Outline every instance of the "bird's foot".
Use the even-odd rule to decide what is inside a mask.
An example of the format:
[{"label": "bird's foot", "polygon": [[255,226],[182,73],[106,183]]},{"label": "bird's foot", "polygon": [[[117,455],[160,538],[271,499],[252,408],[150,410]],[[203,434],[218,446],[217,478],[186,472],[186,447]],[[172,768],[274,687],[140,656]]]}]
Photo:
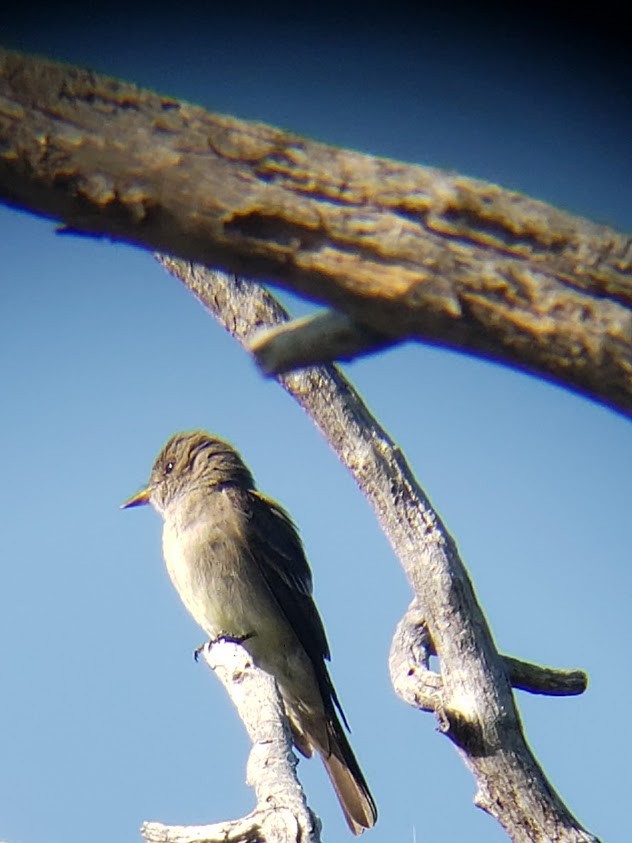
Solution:
[{"label": "bird's foot", "polygon": [[243,635],[233,635],[225,632],[221,632],[216,636],[198,647],[194,651],[194,660],[197,662],[200,656],[207,647],[211,647],[215,644],[223,641],[229,643],[242,644],[252,638],[255,637],[256,633],[250,632]]}]

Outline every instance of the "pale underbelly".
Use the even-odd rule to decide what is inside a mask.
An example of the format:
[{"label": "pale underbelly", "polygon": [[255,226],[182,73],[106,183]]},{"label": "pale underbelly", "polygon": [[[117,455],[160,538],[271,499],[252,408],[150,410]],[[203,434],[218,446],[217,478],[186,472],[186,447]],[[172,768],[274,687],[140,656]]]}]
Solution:
[{"label": "pale underbelly", "polygon": [[[311,662],[253,560],[242,558],[235,553],[235,544],[224,541],[222,536],[211,542],[207,531],[203,545],[198,544],[196,553],[194,536],[187,537],[193,540],[184,543],[164,532],[164,549],[168,572],[174,586],[188,611],[212,641],[222,635],[243,641],[244,646],[250,653],[258,666],[276,678],[284,696],[292,708],[297,704],[308,709],[322,711],[322,700]],[[183,546],[190,548],[194,552],[182,553]]]}]

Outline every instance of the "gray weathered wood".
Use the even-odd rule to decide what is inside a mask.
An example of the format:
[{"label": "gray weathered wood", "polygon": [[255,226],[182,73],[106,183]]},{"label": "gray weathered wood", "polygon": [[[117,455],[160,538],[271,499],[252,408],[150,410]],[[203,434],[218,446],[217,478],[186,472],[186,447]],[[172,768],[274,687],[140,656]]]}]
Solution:
[{"label": "gray weathered wood", "polygon": [[248,762],[247,781],[255,790],[257,804],[253,812],[243,818],[202,826],[176,826],[153,822],[144,823],[142,833],[147,843],[268,843],[320,843],[320,824],[308,808],[295,770],[297,761],[292,749],[292,740],[279,693],[273,678],[255,666],[246,650],[234,642],[220,641],[202,649],[204,660],[224,685],[244,724],[253,745]]},{"label": "gray weathered wood", "polygon": [[[428,629],[428,645],[438,654],[441,667],[440,686],[428,691],[427,678],[422,677],[424,698],[437,716],[441,730],[453,741],[477,780],[476,803],[496,818],[516,843],[556,841],[563,843],[594,843],[595,837],[583,829],[558,796],[526,744],[505,664],[498,652],[454,542],[417,482],[400,450],[375,420],[354,389],[335,367],[318,367],[278,377],[281,384],[307,412],[350,472],[373,508],[383,530],[404,567],[417,598],[408,613],[407,628]],[[287,317],[280,305],[260,286],[177,259],[162,257],[161,261],[246,348],[256,330],[282,323]],[[411,637],[395,645],[407,659]]]}]

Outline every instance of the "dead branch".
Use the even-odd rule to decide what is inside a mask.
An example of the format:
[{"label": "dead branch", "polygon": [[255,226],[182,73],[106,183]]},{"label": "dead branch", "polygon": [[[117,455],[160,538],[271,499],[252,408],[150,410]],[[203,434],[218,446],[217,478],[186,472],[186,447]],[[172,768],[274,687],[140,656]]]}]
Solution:
[{"label": "dead branch", "polygon": [[[389,662],[391,677],[396,692],[408,704],[426,711],[437,711],[439,697],[443,689],[441,674],[430,670],[430,658],[437,655],[419,600],[415,596],[398,626],[392,641]],[[585,672],[578,670],[566,670],[542,666],[505,655],[500,656],[512,687],[534,694],[553,696],[569,696],[581,694],[587,689],[588,681]]]},{"label": "dead branch", "polygon": [[[458,348],[524,368],[587,393],[632,416],[632,240],[621,235],[496,186],[428,168],[411,166],[328,147],[265,126],[222,117],[89,72],[0,50],[0,200],[65,222],[68,230],[109,236],[275,282],[342,310],[347,321],[327,352],[352,354],[408,336]],[[307,410],[362,488],[409,576],[428,641],[418,645],[427,702],[477,778],[477,804],[497,818],[515,841],[596,841],[569,812],[544,775],[526,744],[509,683],[516,667],[498,654],[453,540],[430,505],[402,455],[336,369],[317,368],[281,377],[281,383]],[[260,287],[169,258],[162,261],[243,342],[252,341],[255,327],[278,325],[285,316]],[[423,648],[438,655],[440,675],[425,669]]]},{"label": "dead branch", "polygon": [[[402,624],[415,634],[401,638],[402,623],[398,628],[394,648],[408,665],[412,647],[417,663],[423,663],[431,653],[437,653],[442,674],[419,671],[419,698],[436,714],[441,730],[454,742],[477,780],[476,803],[499,821],[516,843],[554,840],[563,843],[595,843],[596,838],[581,827],[550,784],[527,745],[512,693],[505,660],[499,655],[454,542],[415,479],[401,451],[378,424],[350,384],[335,367],[319,367],[279,377],[281,385],[303,406],[351,474],[375,511],[382,528],[401,561],[416,596]],[[161,261],[246,348],[256,330],[277,325],[288,317],[275,299],[260,286],[172,258],[160,257]],[[419,638],[418,630],[428,631]]]},{"label": "dead branch", "polygon": [[204,660],[216,674],[228,692],[247,730],[253,745],[248,762],[247,781],[255,790],[257,801],[256,809],[244,818],[202,826],[176,826],[153,822],[143,824],[142,835],[148,843],[263,843],[320,843],[320,825],[307,806],[305,796],[296,776],[297,760],[292,749],[292,741],[282,702],[273,678],[255,666],[247,652],[240,644],[221,640],[202,649]]},{"label": "dead branch", "polygon": [[[408,165],[323,145],[267,126],[219,115],[77,68],[0,49],[0,200],[64,222],[68,230],[107,236],[282,285],[342,311],[349,319],[338,347],[334,340],[321,349],[312,342],[308,360],[355,354],[389,342],[411,337],[477,354],[533,372],[587,394],[632,416],[632,239],[501,187],[431,168]],[[306,343],[296,328],[280,362],[273,363],[261,337],[258,348],[265,366],[273,370],[303,361]]]}]

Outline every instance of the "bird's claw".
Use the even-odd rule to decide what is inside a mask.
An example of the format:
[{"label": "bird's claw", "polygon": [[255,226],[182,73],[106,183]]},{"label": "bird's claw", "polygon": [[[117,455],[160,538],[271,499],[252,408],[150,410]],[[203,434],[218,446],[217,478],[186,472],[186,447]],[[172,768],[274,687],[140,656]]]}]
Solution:
[{"label": "bird's claw", "polygon": [[196,662],[198,661],[200,656],[207,647],[211,647],[215,644],[222,642],[232,643],[240,645],[255,637],[256,633],[250,632],[243,635],[232,635],[228,633],[222,632],[216,636],[195,649],[193,655]]}]

